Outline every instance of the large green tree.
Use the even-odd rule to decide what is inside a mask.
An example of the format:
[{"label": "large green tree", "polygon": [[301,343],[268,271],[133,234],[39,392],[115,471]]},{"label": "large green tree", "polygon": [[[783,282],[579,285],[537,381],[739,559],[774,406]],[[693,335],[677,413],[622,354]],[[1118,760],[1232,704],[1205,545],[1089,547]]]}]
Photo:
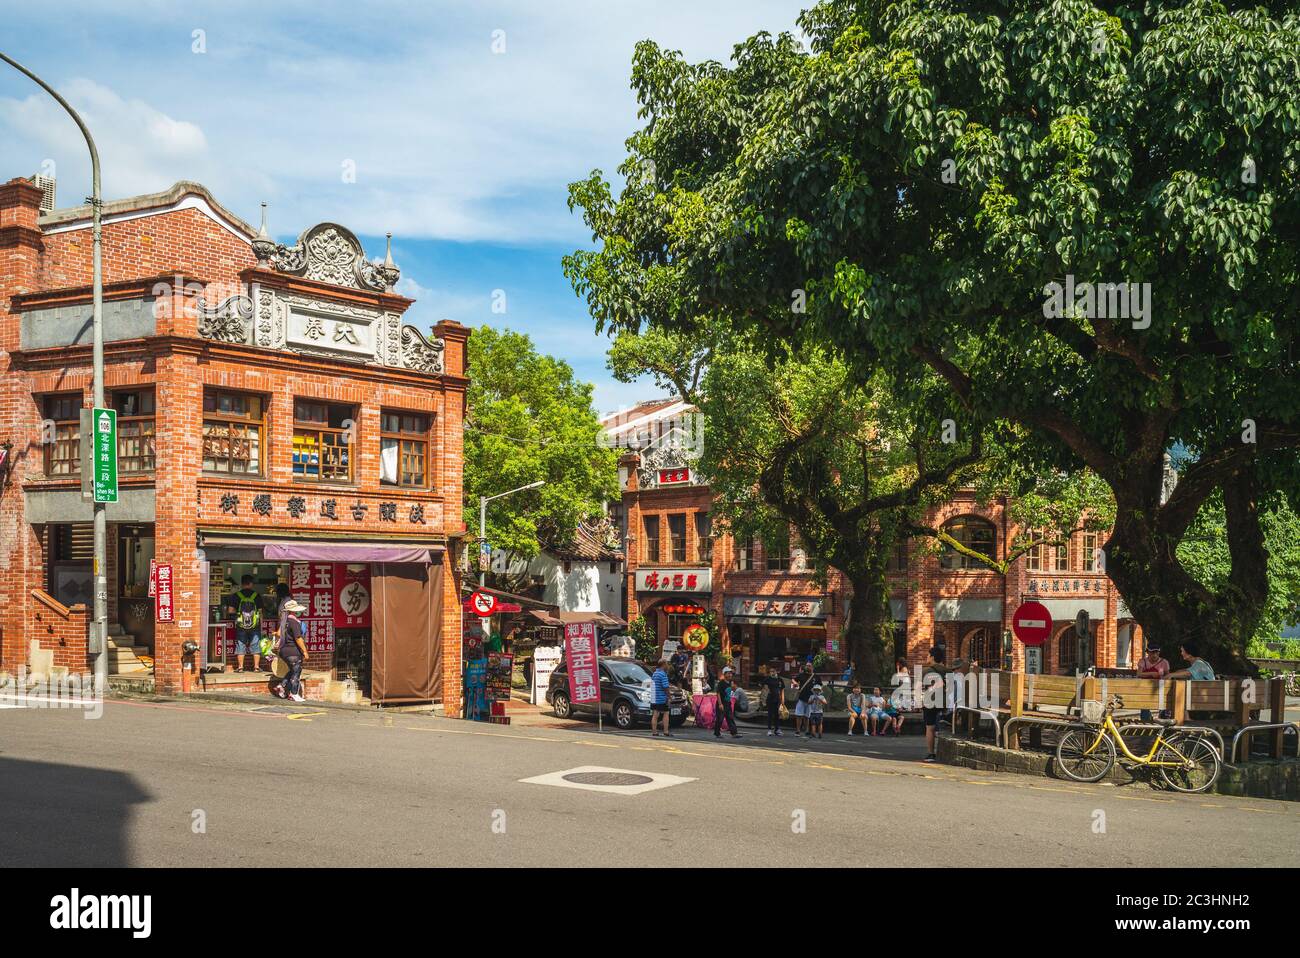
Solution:
[{"label": "large green tree", "polygon": [[[1236,665],[1267,604],[1268,574],[1261,509],[1300,492],[1300,360],[1296,348],[1300,302],[1300,19],[1291,3],[1149,2],[1139,6],[1058,0],[971,0],[961,3],[828,0],[800,17],[810,49],[789,35],[753,37],[736,46],[732,64],[692,63],[647,41],[637,46],[631,75],[645,125],[630,136],[619,196],[598,172],[570,189],[601,247],[570,256],[565,267],[600,323],[630,330],[648,321],[667,331],[691,326],[702,313],[797,340],[834,343],[868,370],[882,359],[919,359],[941,377],[976,421],[1008,420],[1026,427],[1063,469],[1087,467],[1111,487],[1117,516],[1106,550],[1108,571],[1146,632],[1169,642],[1196,629],[1222,667]],[[1202,506],[1216,491],[1223,501],[1230,571],[1213,589],[1185,569],[1177,547]],[[1163,455],[1178,443],[1192,452],[1173,495],[1163,496]]]},{"label": "large green tree", "polygon": [[493,547],[506,550],[508,560],[533,558],[543,546],[571,544],[579,521],[601,516],[603,504],[618,495],[616,455],[599,437],[600,425],[592,404],[592,385],[576,380],[569,364],[538,352],[528,335],[484,326],[475,330],[468,344],[469,388],[464,443],[465,521],[476,534],[479,524],[479,496],[492,496],[544,479],[545,485],[493,501],[487,509],[487,539]]}]

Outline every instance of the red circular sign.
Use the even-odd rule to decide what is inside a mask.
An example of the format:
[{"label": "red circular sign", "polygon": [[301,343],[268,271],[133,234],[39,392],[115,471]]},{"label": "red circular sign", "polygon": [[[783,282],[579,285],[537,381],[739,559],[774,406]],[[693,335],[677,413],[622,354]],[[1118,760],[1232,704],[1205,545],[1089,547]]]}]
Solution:
[{"label": "red circular sign", "polygon": [[685,629],[680,643],[693,652],[700,652],[707,648],[709,640],[709,633],[701,624],[695,623]]},{"label": "red circular sign", "polygon": [[497,602],[495,597],[489,593],[481,591],[475,591],[470,598],[470,603],[475,613],[482,617],[492,616],[497,606]]},{"label": "red circular sign", "polygon": [[1047,608],[1038,601],[1029,601],[1020,605],[1015,611],[1012,618],[1012,628],[1016,636],[1027,646],[1040,646],[1046,641],[1052,630],[1052,618]]}]

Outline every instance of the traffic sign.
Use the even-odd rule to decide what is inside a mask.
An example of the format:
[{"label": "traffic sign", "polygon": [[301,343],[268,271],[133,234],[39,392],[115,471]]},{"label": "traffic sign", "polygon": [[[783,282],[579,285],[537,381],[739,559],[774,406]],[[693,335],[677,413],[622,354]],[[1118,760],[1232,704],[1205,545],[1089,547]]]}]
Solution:
[{"label": "traffic sign", "polygon": [[107,503],[118,502],[116,411],[111,409],[94,408],[91,415],[93,432],[91,447],[93,464],[93,501]]},{"label": "traffic sign", "polygon": [[1012,616],[1012,629],[1025,646],[1041,646],[1050,635],[1053,623],[1050,613],[1043,604],[1035,601],[1028,601],[1018,607]]},{"label": "traffic sign", "polygon": [[474,612],[481,617],[489,617],[497,610],[497,600],[492,594],[482,591],[475,591],[470,598],[470,603]]}]

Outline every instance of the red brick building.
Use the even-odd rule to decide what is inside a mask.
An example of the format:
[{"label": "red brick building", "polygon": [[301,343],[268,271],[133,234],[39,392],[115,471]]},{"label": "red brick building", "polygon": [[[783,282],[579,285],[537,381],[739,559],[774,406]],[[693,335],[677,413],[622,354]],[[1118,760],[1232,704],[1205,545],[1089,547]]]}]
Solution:
[{"label": "red brick building", "polygon": [[[717,615],[725,647],[738,657],[746,677],[762,663],[780,663],[788,669],[817,651],[827,651],[839,672],[847,663],[843,634],[850,587],[834,569],[820,585],[796,539],[776,543],[740,542],[712,525],[712,493],[692,472],[681,450],[691,407],[665,399],[642,404],[603,423],[615,441],[646,449],[625,454],[619,462],[623,495],[619,518],[625,535],[627,618],[646,615],[661,641],[676,640],[706,609]],[[1103,668],[1128,668],[1141,653],[1140,633],[1108,578],[1093,567],[1099,537],[1077,532],[1065,548],[1041,547],[1017,561],[1005,577],[950,550],[939,553],[913,542],[898,551],[891,573],[896,656],[916,665],[939,639],[953,656],[1001,663],[1014,609],[1029,598],[1042,602],[1053,616],[1053,633],[1029,667],[1046,673],[1074,671],[1078,654],[1074,625],[1079,610],[1089,612],[1094,664]],[[1019,530],[1010,525],[1005,501],[982,505],[964,494],[938,509],[932,520],[981,552],[1003,558]],[[1026,647],[1013,638],[1009,648],[1014,668],[1026,667]]]},{"label": "red brick building", "polygon": [[[160,691],[181,685],[184,642],[196,642],[195,667],[222,670],[232,662],[225,597],[247,573],[268,598],[280,581],[308,603],[308,695],[344,675],[379,702],[442,700],[454,708],[460,700],[460,577],[452,562],[461,535],[465,326],[443,320],[428,336],[402,320],[412,301],[392,292],[399,274],[391,259],[369,261],[353,233],[328,222],[304,230],[295,246],[279,245],[221,206],[201,185],[181,182],[164,192],[104,204],[103,243],[106,403],[117,411],[119,500],[107,506],[110,671],[152,672]],[[81,494],[80,409],[92,405],[90,209],[56,209],[31,182],[14,178],[0,187],[0,449],[0,671],[15,673],[21,666],[89,671],[91,507]],[[174,615],[158,622],[150,592],[150,560],[171,570]],[[336,609],[344,585],[360,585],[349,592],[349,616]]]}]

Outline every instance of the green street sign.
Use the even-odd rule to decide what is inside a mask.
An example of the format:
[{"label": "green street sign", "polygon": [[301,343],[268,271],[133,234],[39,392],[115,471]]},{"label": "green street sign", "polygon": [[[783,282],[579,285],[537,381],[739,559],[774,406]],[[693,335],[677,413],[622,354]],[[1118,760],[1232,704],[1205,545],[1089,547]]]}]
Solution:
[{"label": "green street sign", "polygon": [[92,476],[93,502],[118,502],[116,411],[111,409],[94,408],[91,413],[93,436],[91,444],[93,468]]}]

